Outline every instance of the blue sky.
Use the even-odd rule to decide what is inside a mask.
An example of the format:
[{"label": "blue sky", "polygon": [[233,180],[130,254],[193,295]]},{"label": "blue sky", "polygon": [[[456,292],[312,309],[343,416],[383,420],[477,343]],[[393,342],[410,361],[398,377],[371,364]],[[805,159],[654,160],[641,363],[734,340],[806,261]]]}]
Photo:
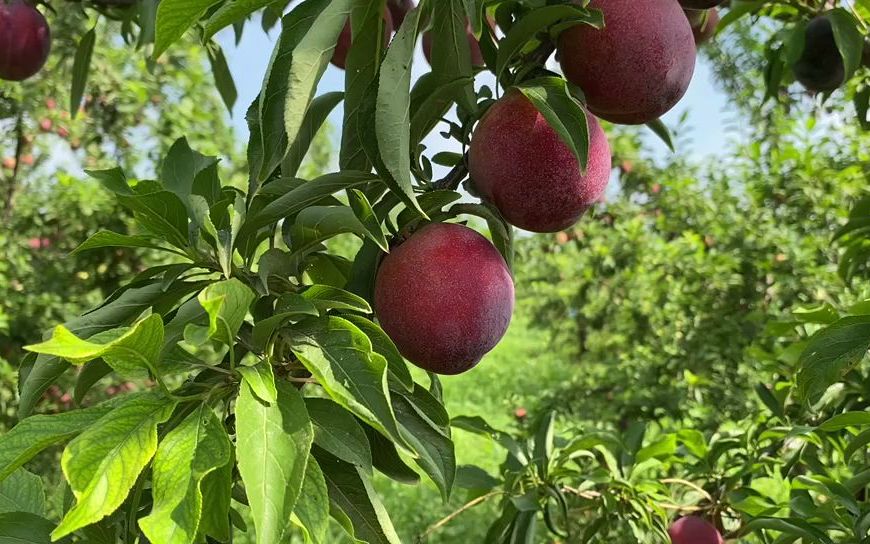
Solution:
[{"label": "blue sky", "polygon": [[[672,111],[665,115],[664,120],[669,127],[675,127],[682,114],[688,112],[688,121],[684,131],[689,130],[689,135],[682,134],[680,153],[699,159],[706,156],[722,154],[728,146],[730,136],[734,131],[728,129],[730,115],[724,95],[715,88],[710,68],[700,56],[692,83],[685,97]],[[240,139],[247,140],[248,131],[244,119],[245,111],[259,91],[271,53],[279,32],[277,27],[269,34],[262,31],[258,22],[247,25],[242,41],[236,47],[232,31],[228,29],[218,36],[225,49],[230,67],[238,87],[239,98],[231,121]],[[343,89],[344,71],[329,65],[319,88],[319,93]],[[426,142],[432,151],[447,150],[440,136],[433,135]],[[415,73],[421,74],[428,70],[428,66],[418,47],[418,54],[415,60]],[[656,154],[664,154],[670,151],[651,134],[648,141]],[[334,126],[341,126],[341,109],[338,108],[330,118]],[[638,127],[639,131],[650,132],[644,127]],[[334,136],[338,138],[339,131],[333,131]]]}]

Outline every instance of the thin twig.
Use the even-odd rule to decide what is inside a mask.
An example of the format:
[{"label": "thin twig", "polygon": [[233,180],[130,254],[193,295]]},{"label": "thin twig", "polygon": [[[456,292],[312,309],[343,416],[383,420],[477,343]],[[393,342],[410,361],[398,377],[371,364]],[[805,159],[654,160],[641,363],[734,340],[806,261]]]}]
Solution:
[{"label": "thin twig", "polygon": [[443,190],[445,189],[456,190],[462,181],[468,175],[467,160],[467,155],[464,155],[458,164],[443,178],[433,183],[433,188],[436,190]]},{"label": "thin twig", "polygon": [[449,515],[443,518],[428,528],[425,532],[418,536],[417,541],[419,543],[424,542],[429,535],[442,527],[457,517],[467,510],[493,497],[504,494],[504,491],[494,491],[477,498],[467,503]]},{"label": "thin twig", "polygon": [[704,498],[713,503],[713,497],[705,490],[696,484],[692,482],[686,480],[675,478],[670,478],[659,480],[664,484],[680,484],[691,488],[701,493]]}]

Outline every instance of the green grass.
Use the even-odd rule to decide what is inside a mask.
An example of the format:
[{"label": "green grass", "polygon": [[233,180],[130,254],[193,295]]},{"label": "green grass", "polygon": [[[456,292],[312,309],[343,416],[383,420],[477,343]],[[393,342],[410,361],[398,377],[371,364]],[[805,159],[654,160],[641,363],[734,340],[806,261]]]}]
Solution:
[{"label": "green grass", "polygon": [[[548,332],[530,328],[520,309],[503,341],[474,369],[460,376],[442,378],[445,402],[451,416],[466,415],[480,415],[495,427],[509,430],[517,425],[514,412],[517,407],[527,408],[529,421],[535,417],[540,393],[567,381],[582,368],[551,345]],[[463,505],[468,500],[463,489],[456,489],[449,504],[444,505],[434,485],[425,480],[420,486],[406,486],[378,477],[376,483],[403,542],[413,542],[429,526]],[[467,511],[430,536],[427,542],[481,542],[489,525],[495,520],[497,504],[481,505]],[[454,431],[458,465],[473,464],[485,468],[494,476],[504,457],[504,452],[488,439],[461,431]]]}]

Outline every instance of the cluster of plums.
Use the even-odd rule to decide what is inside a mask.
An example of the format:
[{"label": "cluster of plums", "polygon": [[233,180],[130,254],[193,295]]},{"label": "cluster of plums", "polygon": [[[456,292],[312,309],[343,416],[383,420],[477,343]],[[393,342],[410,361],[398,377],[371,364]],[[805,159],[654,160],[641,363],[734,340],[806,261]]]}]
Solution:
[{"label": "cluster of plums", "polygon": [[[598,118],[621,124],[649,123],[671,109],[685,94],[695,69],[696,39],[686,8],[698,8],[697,1],[659,0],[592,0],[590,7],[602,10],[606,26],[601,30],[582,24],[563,31],[557,43],[558,58],[566,78],[582,90],[586,100],[589,139],[587,167],[583,171],[575,155],[527,97],[518,89],[510,89],[487,110],[472,133],[467,164],[475,191],[486,201],[496,207],[508,223],[531,232],[558,232],[572,226],[604,193],[611,174],[611,150]],[[506,262],[488,240],[465,226],[453,224],[430,224],[414,233],[383,259],[376,280],[375,309],[382,326],[408,360],[427,370],[442,374],[456,374],[471,369],[506,334],[514,304],[514,287]],[[337,50],[334,64],[343,65],[350,34],[345,28],[346,47]],[[695,21],[700,25],[714,23],[713,17],[705,14]],[[388,22],[403,16],[394,8],[386,17]],[[405,1],[390,6],[409,9],[413,3]]]}]

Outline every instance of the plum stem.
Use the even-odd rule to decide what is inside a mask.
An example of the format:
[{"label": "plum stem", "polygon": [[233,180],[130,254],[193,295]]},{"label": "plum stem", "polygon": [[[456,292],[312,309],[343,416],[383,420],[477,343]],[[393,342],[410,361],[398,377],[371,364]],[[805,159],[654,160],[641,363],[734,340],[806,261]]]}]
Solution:
[{"label": "plum stem", "polygon": [[452,170],[443,178],[433,183],[433,190],[442,190],[447,189],[454,190],[458,188],[463,179],[468,175],[467,158],[467,153],[458,164],[454,166]]}]

